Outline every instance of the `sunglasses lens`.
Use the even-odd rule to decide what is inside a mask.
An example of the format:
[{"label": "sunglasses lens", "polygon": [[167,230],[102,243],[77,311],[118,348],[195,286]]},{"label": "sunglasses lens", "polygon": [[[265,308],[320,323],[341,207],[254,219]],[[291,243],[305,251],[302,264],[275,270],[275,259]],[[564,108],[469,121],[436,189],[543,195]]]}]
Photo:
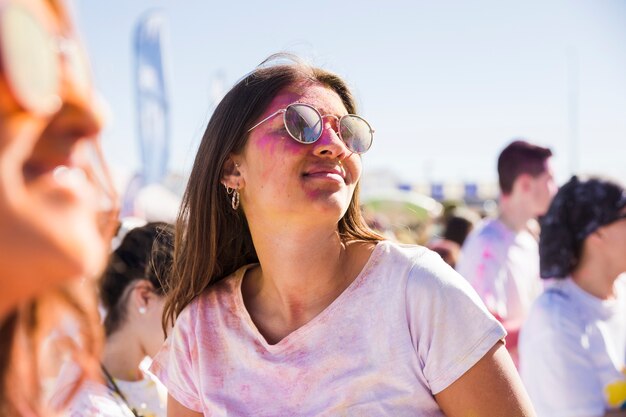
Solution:
[{"label": "sunglasses lens", "polygon": [[369,124],[365,120],[358,116],[354,115],[348,115],[341,118],[340,129],[341,136],[349,150],[359,154],[366,152],[371,146],[373,139],[373,132]]},{"label": "sunglasses lens", "polygon": [[60,82],[60,70],[56,51],[50,37],[30,13],[16,5],[4,10],[1,16],[0,28],[1,32],[0,48],[5,75],[12,91],[20,105],[31,111],[47,114],[57,111],[60,104],[58,93]]},{"label": "sunglasses lens", "polygon": [[289,105],[285,113],[285,125],[288,132],[293,138],[302,143],[306,144],[315,142],[321,135],[322,129],[323,127],[321,118],[318,112],[311,107],[300,104]]}]

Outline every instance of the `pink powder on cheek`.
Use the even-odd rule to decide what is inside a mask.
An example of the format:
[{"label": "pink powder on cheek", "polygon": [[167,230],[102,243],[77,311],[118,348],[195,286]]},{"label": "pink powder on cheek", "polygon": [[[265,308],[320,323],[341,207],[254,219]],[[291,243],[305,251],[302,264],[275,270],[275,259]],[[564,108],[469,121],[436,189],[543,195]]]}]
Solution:
[{"label": "pink powder on cheek", "polygon": [[272,155],[275,151],[277,141],[269,135],[264,135],[260,137],[255,141],[255,146],[260,150],[264,152],[268,152]]},{"label": "pink powder on cheek", "polygon": [[283,181],[287,180],[285,166],[290,166],[296,156],[303,155],[306,145],[298,143],[290,138],[286,138],[276,134],[266,134],[256,138],[249,144],[253,149],[251,157],[256,163],[258,179],[261,184],[276,183],[277,179],[277,173],[284,172],[280,177]]},{"label": "pink powder on cheek", "polygon": [[312,199],[316,199],[321,196],[322,192],[320,190],[316,189],[312,190],[308,190],[306,193],[307,196]]},{"label": "pink powder on cheek", "polygon": [[285,133],[285,136],[283,136],[268,134],[259,137],[255,144],[259,151],[269,154],[270,156],[274,156],[279,152],[285,152],[289,154],[295,154],[302,153],[304,147],[311,146],[299,143],[294,140]]},{"label": "pink powder on cheek", "polygon": [[254,139],[249,145],[254,148],[252,157],[256,162],[257,169],[259,170],[261,184],[265,184],[271,177],[272,172],[277,166],[281,159],[281,151],[279,145],[280,139],[277,139],[275,136],[267,134]]}]

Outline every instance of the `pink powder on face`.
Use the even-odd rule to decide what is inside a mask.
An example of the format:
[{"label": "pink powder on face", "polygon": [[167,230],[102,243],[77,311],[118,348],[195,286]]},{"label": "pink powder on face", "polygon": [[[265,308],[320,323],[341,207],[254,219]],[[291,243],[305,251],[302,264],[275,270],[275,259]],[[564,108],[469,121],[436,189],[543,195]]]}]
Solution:
[{"label": "pink powder on face", "polygon": [[[313,105],[323,115],[328,114],[338,116],[345,115],[347,111],[339,96],[332,90],[320,84],[308,82],[303,82],[284,89],[278,93],[265,110],[259,120],[275,115],[260,125],[252,132],[245,150],[245,158],[254,163],[257,171],[252,175],[258,175],[258,181],[250,180],[262,184],[279,184],[281,175],[286,182],[293,175],[302,175],[308,163],[315,160],[319,157],[316,153],[320,145],[330,146],[330,142],[340,140],[329,131],[337,121],[333,118],[328,118],[323,121],[326,129],[319,140],[313,144],[303,144],[298,142],[291,137],[284,126],[282,114],[274,114],[290,105],[297,102]],[[348,156],[346,161],[347,177],[351,183],[355,182],[360,175],[360,163],[352,158],[360,158],[356,155],[352,156]],[[324,196],[320,194],[311,194],[308,198],[317,198]],[[282,171],[285,174],[276,174]]]},{"label": "pink powder on face", "polygon": [[307,190],[306,195],[311,199],[316,199],[321,196],[322,192],[321,190],[317,189],[310,189],[312,190]]},{"label": "pink powder on face", "polygon": [[[348,113],[340,98],[334,91],[318,83],[306,81],[286,88],[280,91],[272,101],[260,119],[261,120],[279,110],[284,109],[289,105],[297,102],[309,104],[317,108],[321,114],[334,114],[338,116]],[[276,135],[270,134],[270,132],[277,133],[281,128],[284,135],[284,140],[280,141],[283,145],[283,149],[290,153],[297,153],[302,152],[302,148],[310,147],[311,145],[302,144],[292,139],[283,126],[283,114],[277,114],[272,119],[268,120],[256,128],[268,133],[259,139],[259,147],[270,151],[275,150],[276,142]],[[325,128],[332,127],[335,122],[332,118],[331,120],[325,120]]]},{"label": "pink powder on face", "polygon": [[302,146],[306,146],[291,139],[285,131],[285,136],[281,136],[272,131],[268,131],[265,135],[259,137],[254,144],[258,151],[265,153],[271,156],[275,156],[279,152],[286,151],[291,154],[302,152]]}]

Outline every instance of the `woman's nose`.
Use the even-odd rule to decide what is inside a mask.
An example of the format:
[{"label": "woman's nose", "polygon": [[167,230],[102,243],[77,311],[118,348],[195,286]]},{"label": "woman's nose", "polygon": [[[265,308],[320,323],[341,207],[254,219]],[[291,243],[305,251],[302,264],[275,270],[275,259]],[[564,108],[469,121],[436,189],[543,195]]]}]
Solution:
[{"label": "woman's nose", "polygon": [[315,151],[316,155],[325,156],[335,158],[347,155],[349,151],[343,141],[340,137],[338,131],[339,127],[338,122],[334,117],[327,117],[324,124],[321,136],[315,143]]}]

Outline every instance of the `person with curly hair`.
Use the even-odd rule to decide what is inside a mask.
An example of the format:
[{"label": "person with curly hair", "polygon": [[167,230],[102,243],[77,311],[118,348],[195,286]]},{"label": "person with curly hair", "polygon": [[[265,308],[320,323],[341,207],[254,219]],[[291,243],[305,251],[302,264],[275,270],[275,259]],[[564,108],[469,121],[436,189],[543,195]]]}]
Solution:
[{"label": "person with curly hair", "polygon": [[535,302],[520,335],[520,373],[540,417],[568,416],[626,416],[626,192],[621,184],[611,180],[595,177],[583,179],[574,176],[568,183],[561,187],[542,222],[539,250],[542,278],[553,278],[554,283]]}]

